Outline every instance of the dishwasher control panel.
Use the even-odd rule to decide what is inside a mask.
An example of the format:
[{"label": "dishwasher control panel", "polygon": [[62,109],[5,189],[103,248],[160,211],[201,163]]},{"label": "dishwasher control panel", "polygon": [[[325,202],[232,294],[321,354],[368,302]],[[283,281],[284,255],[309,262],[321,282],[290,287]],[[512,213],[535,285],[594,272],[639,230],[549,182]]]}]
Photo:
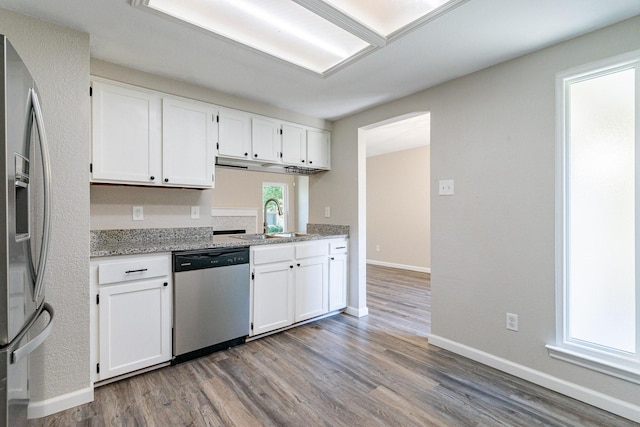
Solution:
[{"label": "dishwasher control panel", "polygon": [[249,263],[249,247],[238,248],[219,250],[206,250],[175,252],[173,255],[174,272],[188,271],[202,269],[230,266]]}]

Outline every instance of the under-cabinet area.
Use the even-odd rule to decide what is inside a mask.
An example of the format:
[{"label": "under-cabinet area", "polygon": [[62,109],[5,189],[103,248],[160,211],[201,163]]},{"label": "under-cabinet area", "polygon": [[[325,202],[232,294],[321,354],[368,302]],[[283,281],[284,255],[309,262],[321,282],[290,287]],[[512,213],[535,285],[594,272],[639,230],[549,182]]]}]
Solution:
[{"label": "under-cabinet area", "polygon": [[[247,245],[242,239],[218,236],[215,243],[204,244],[198,251],[190,241],[188,251],[181,251],[180,242],[176,242],[170,252],[107,256],[96,256],[91,259],[90,280],[92,304],[91,323],[92,379],[97,385],[220,350],[313,320],[341,312],[347,305],[347,274],[348,238],[343,236],[306,235],[302,238],[275,238],[271,241]],[[206,269],[191,262],[216,264]],[[233,312],[249,308],[249,316]],[[199,313],[195,322],[191,313]],[[245,253],[249,255],[249,264],[242,264],[247,262]],[[216,299],[233,298],[227,302]]]},{"label": "under-cabinet area", "polygon": [[215,187],[215,165],[262,169],[267,167],[269,171],[307,174],[330,169],[330,135],[328,131],[155,91],[99,78],[93,76],[91,89],[92,107],[92,158],[90,167],[92,183],[109,183],[152,186],[210,188]]}]

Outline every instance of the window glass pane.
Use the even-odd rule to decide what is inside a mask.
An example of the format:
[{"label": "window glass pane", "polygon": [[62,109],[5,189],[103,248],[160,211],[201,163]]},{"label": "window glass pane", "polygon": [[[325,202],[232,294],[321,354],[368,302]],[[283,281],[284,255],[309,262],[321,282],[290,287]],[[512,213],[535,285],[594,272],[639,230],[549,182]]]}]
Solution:
[{"label": "window glass pane", "polygon": [[[278,232],[286,231],[286,213],[287,209],[286,192],[286,184],[279,184],[265,183],[263,186],[263,205],[272,198],[278,202],[277,204],[271,200],[267,206],[266,215],[267,233]],[[279,213],[278,204],[280,207],[280,211]]]},{"label": "window glass pane", "polygon": [[636,345],[635,272],[635,108],[635,69],[629,69],[571,84],[569,91],[570,116],[569,121],[567,217],[567,249],[568,333],[569,339],[583,341],[635,354]]}]

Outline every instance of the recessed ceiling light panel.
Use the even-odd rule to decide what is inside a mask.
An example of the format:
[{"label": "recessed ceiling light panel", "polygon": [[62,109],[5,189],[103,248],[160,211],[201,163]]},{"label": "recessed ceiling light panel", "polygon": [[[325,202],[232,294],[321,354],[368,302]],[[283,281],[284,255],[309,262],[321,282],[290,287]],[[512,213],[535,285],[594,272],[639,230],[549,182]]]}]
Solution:
[{"label": "recessed ceiling light panel", "polygon": [[346,14],[360,21],[365,25],[386,37],[414,22],[424,17],[446,3],[450,3],[450,0],[384,0],[370,1],[348,0],[323,0],[327,3]]},{"label": "recessed ceiling light panel", "polygon": [[368,48],[369,44],[357,37],[290,0],[262,0],[258,2],[247,0],[145,0],[143,4],[152,9],[279,58],[320,74]]},{"label": "recessed ceiling light panel", "polygon": [[370,52],[385,46],[388,40],[397,38],[415,27],[468,0],[272,0],[131,0],[132,6],[140,6],[228,39],[322,75],[328,75]]}]

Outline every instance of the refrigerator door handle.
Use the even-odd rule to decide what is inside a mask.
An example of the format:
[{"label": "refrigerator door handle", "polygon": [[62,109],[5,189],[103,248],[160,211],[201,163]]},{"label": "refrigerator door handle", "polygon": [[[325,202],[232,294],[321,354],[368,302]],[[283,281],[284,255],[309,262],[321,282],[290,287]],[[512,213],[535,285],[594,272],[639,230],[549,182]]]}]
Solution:
[{"label": "refrigerator door handle", "polygon": [[40,252],[33,297],[34,302],[38,300],[43,290],[45,269],[48,256],[50,228],[50,200],[51,194],[50,190],[51,182],[51,173],[49,161],[48,146],[41,107],[38,96],[35,89],[31,89],[31,102],[39,137],[39,144],[43,167],[43,229],[42,246]]},{"label": "refrigerator door handle", "polygon": [[46,340],[52,330],[54,315],[54,310],[48,303],[44,303],[43,307],[38,316],[34,316],[33,320],[24,328],[23,332],[16,338],[16,342],[20,340],[29,330],[38,319],[42,316],[44,310],[49,314],[49,320],[47,324],[40,333],[25,344],[10,353],[10,363],[13,364],[32,352]]}]

